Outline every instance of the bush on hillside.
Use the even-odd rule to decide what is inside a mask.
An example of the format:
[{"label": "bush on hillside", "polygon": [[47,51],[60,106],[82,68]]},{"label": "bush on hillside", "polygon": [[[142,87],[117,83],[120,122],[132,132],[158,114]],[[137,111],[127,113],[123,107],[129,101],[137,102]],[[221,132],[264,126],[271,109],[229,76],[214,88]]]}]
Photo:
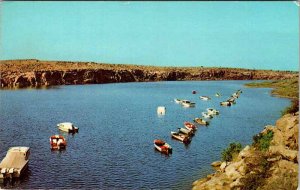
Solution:
[{"label": "bush on hillside", "polygon": [[270,143],[273,137],[273,131],[269,130],[266,134],[259,133],[258,135],[254,135],[253,138],[253,143],[252,145],[259,150],[264,151],[268,150],[268,149],[270,145]]},{"label": "bush on hillside", "polygon": [[227,148],[223,150],[221,154],[222,160],[223,161],[232,161],[234,156],[238,154],[242,149],[242,145],[239,143],[230,143],[230,144]]}]

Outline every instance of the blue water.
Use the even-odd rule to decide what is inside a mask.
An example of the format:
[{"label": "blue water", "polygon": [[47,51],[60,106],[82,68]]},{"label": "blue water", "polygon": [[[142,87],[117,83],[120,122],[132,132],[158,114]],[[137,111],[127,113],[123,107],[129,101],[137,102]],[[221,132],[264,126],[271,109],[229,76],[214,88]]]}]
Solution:
[{"label": "blue water", "polygon": [[[262,130],[265,125],[272,124],[280,117],[280,111],[289,104],[289,100],[270,96],[270,88],[247,88],[242,85],[248,81],[195,81],[189,82],[126,83],[93,85],[60,86],[48,89],[0,90],[0,160],[4,157],[9,147],[14,146],[31,146],[31,154],[29,168],[24,178],[14,183],[7,183],[0,185],[0,187],[25,189],[40,188],[87,188],[116,189],[190,189],[192,182],[212,172],[210,163],[220,159],[220,153],[230,142],[237,141],[244,145],[252,143],[252,136]],[[201,112],[209,107],[213,107],[220,110],[220,115],[212,119],[209,127],[200,127],[188,146],[171,139],[170,132],[182,127],[184,121],[192,121],[193,118],[201,116]],[[67,150],[60,152],[50,151],[49,136],[59,133],[63,134],[68,142]],[[173,155],[165,156],[154,150],[153,140],[157,138],[165,139],[173,148]],[[78,134],[70,135],[58,131],[56,124],[65,121],[71,121],[80,128]],[[225,99],[238,89],[243,89],[242,93],[236,104],[231,107],[220,107],[219,102]],[[196,108],[184,108],[173,102],[174,98],[185,98],[196,102]],[[157,116],[156,111],[157,106],[165,106],[167,111],[165,116]],[[209,101],[202,101],[198,98],[202,94],[213,98]],[[218,98],[213,95],[219,91],[223,96]],[[197,94],[193,95],[191,90],[197,90]]]}]

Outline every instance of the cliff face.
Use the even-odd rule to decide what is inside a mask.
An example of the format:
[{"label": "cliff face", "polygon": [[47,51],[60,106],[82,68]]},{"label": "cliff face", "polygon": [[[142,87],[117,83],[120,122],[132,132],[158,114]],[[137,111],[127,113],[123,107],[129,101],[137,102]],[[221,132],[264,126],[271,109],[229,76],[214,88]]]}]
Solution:
[{"label": "cliff face", "polygon": [[220,189],[220,190],[233,189],[259,189],[263,190],[284,189],[290,190],[297,189],[298,181],[298,141],[299,111],[294,115],[288,114],[279,119],[276,123],[276,126],[268,126],[260,133],[265,135],[268,131],[272,131],[274,135],[270,145],[266,152],[259,151],[251,146],[247,146],[242,150],[234,161],[230,162],[214,162],[215,165],[218,165],[214,174],[209,175],[205,178],[198,180],[193,183],[193,190]]},{"label": "cliff face", "polygon": [[196,68],[184,68],[174,67],[174,68],[142,66],[112,65],[108,64],[82,63],[72,62],[67,64],[63,62],[52,62],[33,60],[25,60],[21,61],[0,61],[0,71],[1,81],[0,87],[3,88],[8,87],[13,88],[36,87],[56,85],[89,84],[113,83],[118,82],[133,82],[156,81],[196,80],[274,80],[291,78],[299,75],[295,72],[271,71],[240,69],[218,68],[204,68],[200,67]]}]

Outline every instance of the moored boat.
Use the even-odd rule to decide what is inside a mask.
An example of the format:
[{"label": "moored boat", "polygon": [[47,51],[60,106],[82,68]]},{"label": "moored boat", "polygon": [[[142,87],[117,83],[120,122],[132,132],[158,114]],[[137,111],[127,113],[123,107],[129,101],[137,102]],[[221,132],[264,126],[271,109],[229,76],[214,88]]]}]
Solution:
[{"label": "moored boat", "polygon": [[175,97],[174,102],[176,102],[174,103],[181,104],[182,100],[180,99],[176,99]]},{"label": "moored boat", "polygon": [[195,118],[194,121],[195,122],[202,125],[209,125],[209,122],[201,118]]},{"label": "moored boat", "polygon": [[240,93],[236,92],[232,94],[231,97],[235,98],[239,98],[239,94]]},{"label": "moored boat", "polygon": [[66,147],[67,143],[65,139],[62,135],[54,135],[50,137],[50,143],[51,149],[58,150],[67,148]]},{"label": "moored boat", "polygon": [[236,104],[236,98],[232,97],[228,99],[227,102],[230,102],[232,104]]},{"label": "moored boat", "polygon": [[181,133],[185,134],[189,136],[190,136],[194,135],[194,131],[193,130],[189,130],[185,128],[178,128],[178,132]]},{"label": "moored boat", "polygon": [[213,119],[213,115],[208,113],[209,112],[202,112],[202,116],[205,118],[211,119],[212,117]]},{"label": "moored boat", "polygon": [[200,96],[199,98],[202,100],[206,101],[212,99],[210,97],[206,96]]},{"label": "moored boat", "polygon": [[182,100],[181,104],[185,107],[195,107],[195,103],[188,100]]},{"label": "moored boat", "polygon": [[191,140],[189,136],[182,134],[178,132],[173,132],[172,130],[171,135],[174,139],[175,139],[180,141],[184,143],[190,143]]},{"label": "moored boat", "polygon": [[231,102],[227,101],[224,101],[219,103],[221,104],[219,105],[224,106],[231,106]]},{"label": "moored boat", "polygon": [[74,133],[78,132],[79,128],[74,126],[74,124],[70,122],[65,122],[57,124],[57,128],[58,126],[59,130],[65,131],[63,132]]},{"label": "moored boat", "polygon": [[30,152],[30,148],[28,147],[10,147],[4,159],[1,161],[0,166],[0,179],[15,178],[17,178],[21,176],[28,167]]},{"label": "moored boat", "polygon": [[197,93],[194,89],[192,92],[192,94],[196,94]]},{"label": "moored boat", "polygon": [[188,122],[184,122],[184,126],[189,130],[193,130],[193,131],[197,130],[197,127],[192,123]]},{"label": "moored boat", "polygon": [[154,140],[154,147],[159,151],[162,153],[163,153],[167,154],[172,153],[172,148],[169,144],[162,140],[158,139]]},{"label": "moored boat", "polygon": [[215,109],[212,108],[208,108],[206,109],[208,114],[215,115],[219,115],[219,111]]}]

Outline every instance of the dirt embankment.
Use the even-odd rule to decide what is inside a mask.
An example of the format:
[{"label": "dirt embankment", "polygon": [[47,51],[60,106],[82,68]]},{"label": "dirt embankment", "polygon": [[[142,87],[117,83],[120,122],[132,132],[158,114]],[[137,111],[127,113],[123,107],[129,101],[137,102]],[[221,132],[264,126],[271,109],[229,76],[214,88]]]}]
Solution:
[{"label": "dirt embankment", "polygon": [[76,62],[54,61],[42,61],[32,59],[34,60],[16,60],[0,61],[0,88],[13,88],[36,87],[58,85],[89,84],[114,83],[119,82],[137,82],[158,81],[203,80],[275,80],[292,78],[298,76],[297,72],[282,71],[260,70],[225,68],[184,67],[162,67],[116,64],[107,64],[88,62]]},{"label": "dirt embankment", "polygon": [[276,126],[267,126],[260,134],[265,134],[272,130],[273,134],[273,138],[267,151],[260,151],[252,146],[246,146],[238,155],[236,159],[231,162],[221,162],[219,161],[211,164],[215,166],[216,172],[202,179],[197,180],[193,184],[193,190],[206,190],[213,189],[217,190],[238,189],[259,189],[263,190],[284,189],[290,190],[297,189],[298,179],[298,138],[299,112],[292,114],[288,114],[279,119],[276,123]]}]

